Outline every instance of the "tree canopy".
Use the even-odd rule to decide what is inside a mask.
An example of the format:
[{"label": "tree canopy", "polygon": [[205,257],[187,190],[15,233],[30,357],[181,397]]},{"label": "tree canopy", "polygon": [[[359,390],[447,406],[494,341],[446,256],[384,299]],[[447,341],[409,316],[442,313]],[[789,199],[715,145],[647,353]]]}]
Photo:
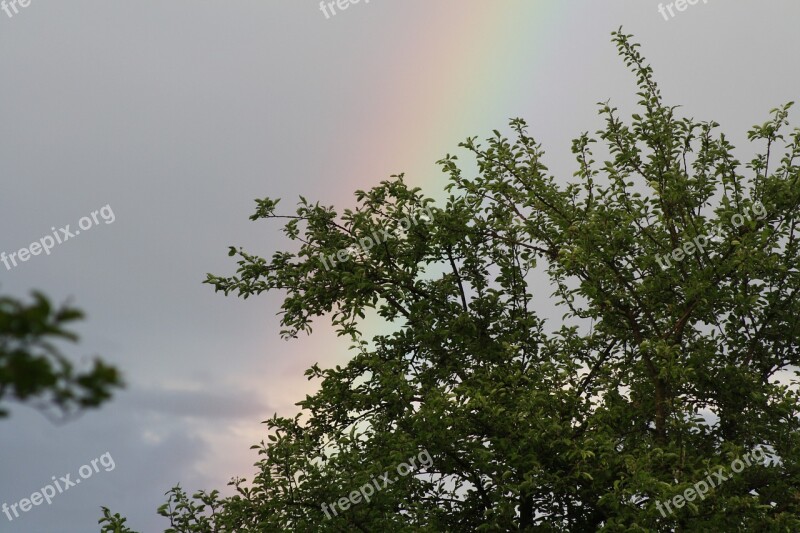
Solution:
[{"label": "tree canopy", "polygon": [[[252,220],[288,219],[283,231],[298,247],[265,258],[231,247],[239,268],[233,276],[207,276],[215,290],[247,298],[268,291],[286,291],[281,313],[284,337],[310,331],[313,319],[329,316],[339,333],[352,339],[352,357],[344,367],[308,369],[307,377],[320,382],[320,390],[299,402],[300,414],[269,419],[270,438],[255,447],[261,456],[253,479],[233,479],[234,497],[202,492],[190,497],[177,486],[160,512],[171,519],[171,531],[411,531],[797,531],[800,526],[800,445],[798,429],[798,226],[800,129],[788,130],[789,103],[772,111],[769,121],[747,132],[758,153],[743,165],[717,123],[679,117],[678,107],[666,105],[638,45],[620,29],[612,39],[637,81],[638,110],[627,118],[608,102],[599,104],[602,130],[579,135],[572,144],[577,169],[571,180],[550,176],[542,149],[521,119],[511,120],[509,135],[497,131],[482,143],[472,137],[459,145],[477,163],[477,176],[466,175],[456,154],[439,161],[449,180],[446,201],[439,205],[398,176],[356,196],[357,207],[342,212],[301,198],[294,215],[277,214],[277,199],[259,199]],[[429,452],[432,462],[380,489],[370,499],[331,516],[322,505],[340,500],[422,450]],[[725,469],[727,481],[665,513],[659,506]],[[361,321],[373,311],[394,328],[369,340]],[[398,231],[399,222],[429,208],[433,220]],[[730,474],[733,460],[762,449],[764,458]],[[327,269],[319,258],[354,249],[347,259]],[[106,531],[123,531],[119,516],[105,512]],[[546,319],[545,302],[563,313],[559,320]],[[377,233],[381,241],[367,249],[360,240]],[[533,280],[549,280],[548,289],[534,289]]]}]

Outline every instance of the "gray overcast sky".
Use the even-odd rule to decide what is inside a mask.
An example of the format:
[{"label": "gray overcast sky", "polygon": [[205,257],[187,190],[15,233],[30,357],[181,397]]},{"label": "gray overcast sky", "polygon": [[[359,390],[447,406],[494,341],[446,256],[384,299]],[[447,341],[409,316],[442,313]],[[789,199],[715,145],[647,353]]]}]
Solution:
[{"label": "gray overcast sky", "polygon": [[223,488],[232,475],[251,476],[256,456],[248,447],[263,438],[261,421],[276,413],[291,414],[310,386],[301,373],[313,362],[332,365],[347,359],[346,346],[322,322],[311,337],[284,343],[278,336],[279,294],[244,300],[223,297],[201,283],[206,273],[229,274],[235,266],[225,252],[232,244],[266,256],[286,245],[276,226],[248,221],[256,197],[282,197],[284,209],[291,209],[298,194],[341,207],[353,205],[352,192],[398,173],[440,198],[444,178],[435,163],[468,135],[486,136],[516,115],[528,119],[531,132],[545,145],[551,170],[562,180],[574,171],[569,141],[582,131],[600,128],[595,103],[609,98],[630,112],[635,86],[610,43],[610,32],[622,25],[641,42],[666,98],[697,119],[715,119],[739,146],[749,126],[766,120],[770,108],[799,97],[800,5],[796,0],[703,0],[666,21],[652,0],[375,0],[359,3],[327,19],[315,0],[32,1],[12,17],[0,13],[0,251],[13,252],[58,228],[109,205],[116,217],[10,270],[0,264],[0,293],[25,296],[35,287],[61,302],[69,298],[88,313],[80,345],[68,349],[76,358],[100,354],[122,367],[130,386],[106,407],[59,427],[26,406],[13,406],[12,418],[0,422],[0,502],[15,503],[51,481],[109,451],[116,465],[10,522],[0,514],[0,532],[96,532],[101,504],[128,516],[131,527],[144,532],[164,531],[165,523],[154,513],[166,490],[180,481],[187,489]]}]

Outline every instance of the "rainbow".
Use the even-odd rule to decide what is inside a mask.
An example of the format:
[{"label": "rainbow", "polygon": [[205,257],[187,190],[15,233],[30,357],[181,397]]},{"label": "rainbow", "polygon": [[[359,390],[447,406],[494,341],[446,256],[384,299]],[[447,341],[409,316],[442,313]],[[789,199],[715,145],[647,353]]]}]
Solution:
[{"label": "rainbow", "polygon": [[[428,168],[448,152],[454,152],[459,142],[472,135],[488,136],[493,128],[503,128],[511,117],[524,115],[526,109],[508,109],[509,104],[534,101],[535,95],[524,93],[524,88],[532,86],[542,61],[556,56],[546,48],[558,26],[557,16],[567,12],[561,2],[532,0],[510,0],[502,3],[473,3],[461,10],[456,2],[431,2],[422,9],[412,28],[407,29],[408,41],[374,53],[384,54],[383,61],[398,67],[379,80],[371,80],[373,95],[365,94],[362,118],[348,124],[348,135],[371,139],[369,146],[356,152],[341,149],[332,153],[348,169],[345,175],[355,177],[340,184],[349,198],[357,188],[368,188],[400,169],[388,169],[380,179],[367,175],[367,169],[386,168],[401,152]],[[336,336],[333,328],[321,319],[316,321],[313,336],[294,340],[291,345],[270,341],[270,345],[281,347],[267,354],[269,365],[275,365],[275,360],[302,351],[306,357],[296,365],[297,376],[290,376],[291,383],[297,383],[310,360],[325,368],[343,365],[352,357],[347,339],[330,340]],[[304,386],[272,391],[266,401],[275,407],[292,405],[317,389],[318,382],[303,382]],[[425,194],[438,199],[443,198],[444,175],[437,172],[426,178],[409,174],[405,180],[411,185],[423,187]],[[367,338],[391,331],[390,327],[368,317],[363,328]],[[369,9],[400,9],[372,2]],[[399,161],[404,167],[411,162]],[[292,415],[282,410],[281,415]]]}]

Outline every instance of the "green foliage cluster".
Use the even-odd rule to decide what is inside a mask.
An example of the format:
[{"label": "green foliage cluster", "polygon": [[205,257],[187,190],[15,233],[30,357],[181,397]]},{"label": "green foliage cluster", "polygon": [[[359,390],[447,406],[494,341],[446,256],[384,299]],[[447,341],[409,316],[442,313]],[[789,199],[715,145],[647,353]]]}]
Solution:
[{"label": "green foliage cluster", "polygon": [[35,291],[32,303],[27,304],[12,297],[0,297],[0,418],[8,416],[9,412],[5,405],[9,399],[29,404],[39,409],[48,416],[63,419],[88,408],[98,407],[111,398],[113,390],[122,386],[121,376],[116,368],[96,358],[90,370],[77,372],[72,362],[61,353],[55,343],[60,341],[77,342],[78,336],[66,328],[72,323],[84,318],[83,312],[70,306],[54,307],[47,297]]},{"label": "green foliage cluster", "polygon": [[[717,123],[677,117],[676,108],[664,104],[651,70],[628,35],[618,32],[612,38],[638,82],[638,113],[623,121],[617,108],[604,103],[598,108],[606,126],[595,135],[581,134],[571,145],[577,162],[576,181],[562,186],[549,176],[542,150],[520,119],[511,121],[513,140],[497,132],[483,144],[473,137],[460,145],[477,161],[479,175],[465,177],[454,154],[440,161],[450,180],[446,204],[433,208],[435,224],[414,226],[404,238],[388,239],[362,257],[326,271],[317,258],[354,244],[361,235],[395,227],[398,219],[433,202],[398,178],[357,194],[358,207],[339,216],[333,209],[302,200],[284,230],[299,246],[297,253],[279,252],[267,260],[233,247],[239,268],[234,276],[207,279],[218,290],[246,297],[274,290],[287,291],[281,314],[285,337],[310,330],[313,318],[329,315],[341,334],[353,339],[353,357],[344,367],[308,369],[307,377],[322,382],[319,391],[301,401],[299,415],[269,419],[270,439],[256,447],[261,457],[253,480],[234,479],[235,496],[223,498],[203,493],[190,498],[177,487],[163,510],[179,532],[288,531],[440,532],[445,531],[800,531],[800,444],[797,379],[799,327],[798,229],[800,130],[786,131],[789,105],[773,110],[771,120],[748,133],[760,153],[743,166]],[[328,521],[320,509],[424,448],[434,463]],[[772,460],[749,468],[666,518],[655,507],[758,445],[769,451]],[[728,229],[721,239],[666,270],[655,259],[719,224]],[[365,340],[358,322],[374,310],[397,331]],[[727,223],[735,213],[747,213],[757,200],[768,214],[734,229]],[[547,322],[536,311],[547,296],[564,311],[560,325]],[[276,218],[276,200],[260,200],[253,220]],[[532,283],[543,276],[551,281],[546,295]],[[104,517],[110,528],[121,518]]]}]

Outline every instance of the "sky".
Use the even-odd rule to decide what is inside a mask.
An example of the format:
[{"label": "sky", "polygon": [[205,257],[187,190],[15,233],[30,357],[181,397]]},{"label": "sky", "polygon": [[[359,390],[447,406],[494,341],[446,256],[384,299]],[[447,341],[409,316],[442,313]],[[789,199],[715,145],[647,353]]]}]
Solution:
[{"label": "sky", "polygon": [[262,422],[276,413],[288,416],[314,387],[302,374],[310,365],[333,366],[348,360],[347,345],[322,318],[311,335],[285,342],[279,335],[281,294],[267,294],[245,300],[221,295],[202,283],[207,273],[230,275],[236,266],[226,249],[235,245],[265,257],[290,245],[277,224],[250,221],[256,198],[279,197],[284,212],[291,212],[299,195],[341,209],[354,206],[353,194],[403,171],[407,182],[440,199],[447,179],[435,163],[469,136],[488,137],[494,128],[506,132],[509,118],[522,117],[547,153],[546,162],[559,182],[567,182],[576,168],[569,146],[578,134],[602,128],[597,103],[609,100],[624,112],[633,112],[636,86],[609,39],[620,25],[641,43],[666,99],[690,117],[716,121],[746,156],[746,130],[767,120],[770,109],[799,97],[800,5],[796,0],[702,0],[679,11],[650,0],[363,0],[333,14],[314,0],[33,1],[0,14],[0,252],[14,252],[68,224],[86,230],[9,270],[0,262],[0,294],[26,298],[35,289],[84,309],[88,319],[77,327],[82,342],[65,350],[77,362],[98,355],[121,368],[128,386],[112,402],[67,424],[55,424],[30,407],[13,403],[10,418],[0,421],[0,505],[16,503],[45,485],[104,456],[98,472],[11,521],[0,513],[0,532],[96,532],[101,505],[127,516],[130,527],[143,532],[163,531],[167,525],[156,513],[165,492],[178,483],[188,490],[223,488],[232,476],[252,477],[257,456],[249,447],[266,437]]}]

